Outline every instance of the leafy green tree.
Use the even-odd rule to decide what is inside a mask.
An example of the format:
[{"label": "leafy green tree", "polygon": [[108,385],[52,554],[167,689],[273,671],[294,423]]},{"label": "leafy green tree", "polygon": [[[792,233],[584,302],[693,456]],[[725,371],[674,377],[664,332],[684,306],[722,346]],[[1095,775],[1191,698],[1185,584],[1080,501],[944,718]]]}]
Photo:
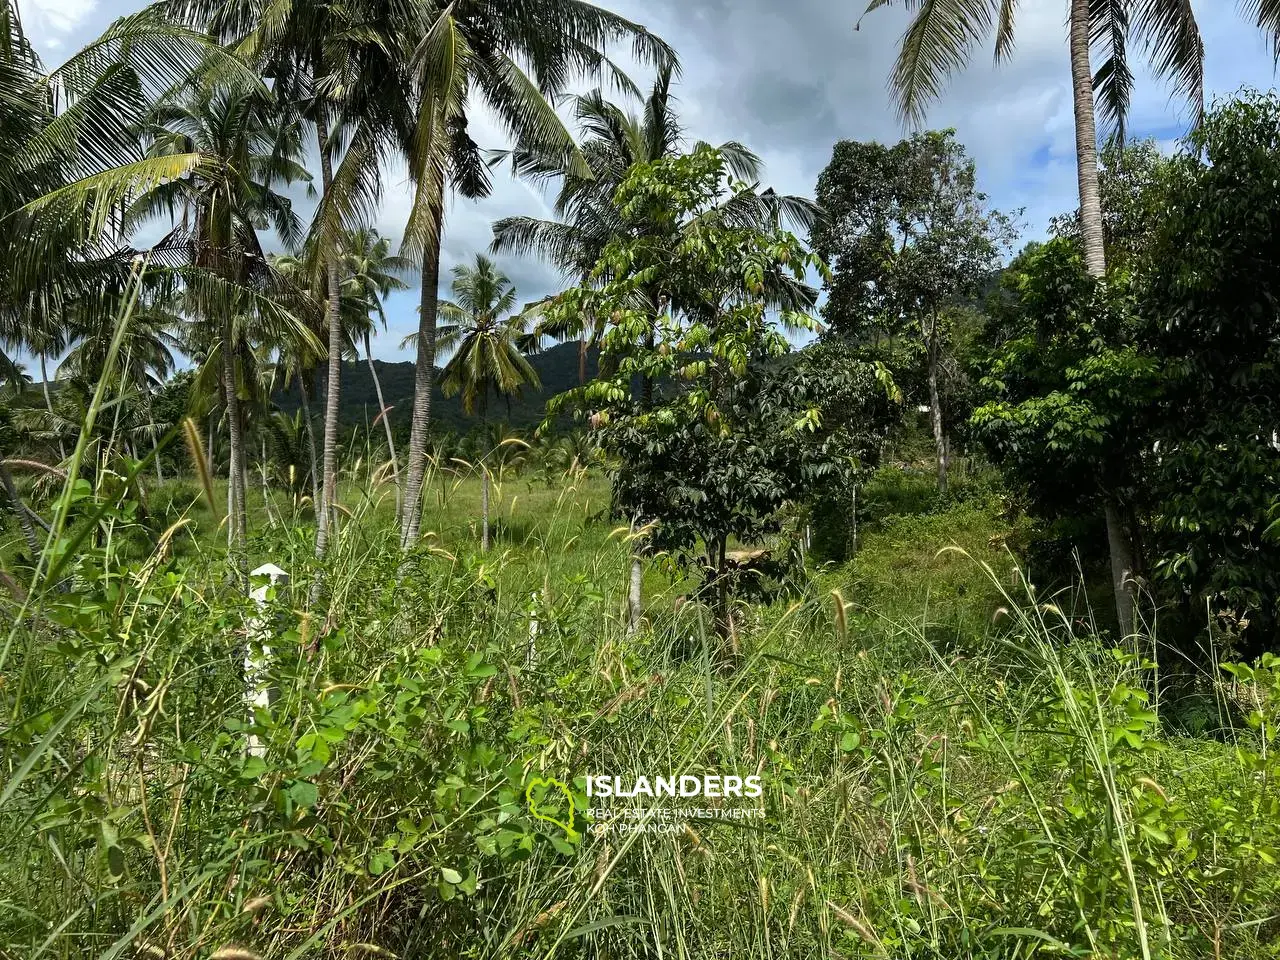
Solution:
[{"label": "leafy green tree", "polygon": [[[884,444],[892,429],[901,422],[902,393],[888,366],[871,351],[829,331],[814,342],[782,359],[773,375],[799,384],[797,400],[806,398],[818,411],[818,424],[811,429],[810,444],[822,444],[828,456],[839,459],[840,469],[829,473],[806,492],[803,502],[809,506],[811,543],[815,552],[829,559],[842,560],[852,556],[857,546],[858,492],[865,478],[879,465]],[[822,385],[812,396],[813,384]]]},{"label": "leafy green tree", "polygon": [[[1080,246],[1070,239],[1058,238],[1022,253],[1004,274],[1008,330],[1014,331],[997,348],[979,390],[981,402],[973,415],[973,430],[1018,489],[1026,490],[1036,514],[1045,519],[1079,516],[1111,503],[1123,523],[1124,544],[1108,543],[1108,552],[1129,551],[1148,503],[1144,478],[1149,450],[1150,411],[1162,387],[1159,365],[1133,342],[1138,328],[1133,301],[1123,280],[1101,281],[1088,275]],[[1138,573],[1143,567],[1140,555],[1126,558],[1128,568]]]},{"label": "leafy green tree", "polygon": [[[509,398],[526,386],[540,387],[539,378],[524,353],[536,343],[536,336],[526,333],[524,316],[512,312],[516,302],[516,291],[510,281],[487,257],[477,254],[474,265],[460,264],[453,269],[452,300],[440,300],[437,311],[447,322],[437,333],[438,348],[454,352],[441,372],[441,389],[445,396],[461,395],[464,410],[468,415],[479,414],[482,432],[486,429],[490,396]],[[482,488],[482,551],[489,549],[489,470],[486,454],[481,460]]]},{"label": "leafy green tree", "polygon": [[[615,191],[633,167],[680,153],[685,145],[684,132],[676,115],[671,90],[673,67],[660,69],[639,117],[610,101],[601,88],[573,98],[573,114],[582,135],[581,150],[588,171],[579,171],[572,156],[557,154],[546,156],[526,148],[512,152],[516,172],[537,182],[555,178],[561,184],[554,204],[559,220],[546,220],[521,216],[505,218],[494,223],[493,252],[533,254],[561,269],[565,276],[580,284],[588,278],[608,242],[628,228],[615,203]],[[782,196],[766,191],[739,192],[732,200],[740,217],[764,226],[781,216],[800,229],[808,229],[816,212],[810,201],[798,197]],[[579,383],[585,383],[587,354],[603,333],[607,318],[584,315],[563,317],[560,326],[540,325],[543,332],[558,339],[579,339]],[[737,142],[726,142],[718,148],[736,180],[757,182],[763,170],[759,158]]]},{"label": "leafy green tree", "polygon": [[843,141],[836,144],[832,160],[819,177],[817,193],[823,216],[813,230],[813,250],[833,267],[823,317],[834,331],[861,341],[874,331],[917,338],[922,349],[940,492],[946,493],[949,444],[940,383],[949,327],[966,304],[974,302],[995,273],[1014,233],[1010,219],[988,207],[986,196],[976,189],[976,169],[951,131],[921,133],[894,146]]},{"label": "leafy green tree", "polygon": [[[775,318],[767,308],[769,275],[782,273],[799,282],[809,269],[824,269],[791,233],[745,227],[723,213],[722,199],[733,192],[721,153],[703,145],[690,154],[635,166],[617,191],[616,203],[629,228],[607,244],[588,284],[565,293],[552,312],[588,311],[612,318],[602,341],[602,378],[552,402],[552,414],[571,401],[583,405],[601,443],[618,465],[612,476],[616,507],[649,533],[648,550],[668,551],[682,563],[690,563],[700,546],[706,553],[704,594],[716,610],[717,628],[729,632],[727,547],[732,538],[751,543],[781,528],[783,507],[801,501],[812,483],[821,482],[840,468],[840,460],[810,436],[820,425],[817,400],[822,382],[796,375],[779,375],[774,364],[790,351],[782,326],[814,328],[811,318],[790,310]],[[662,387],[650,397],[632,387],[636,377]],[[659,289],[663,311],[655,318],[649,299]]]},{"label": "leafy green tree", "polygon": [[[1102,208],[1104,245],[1108,264],[1112,269],[1132,270],[1146,253],[1152,236],[1160,222],[1163,207],[1162,182],[1170,162],[1154,140],[1126,141],[1111,136],[1105,143],[1100,154],[1099,186]],[[1050,233],[1080,242],[1081,234],[1079,211],[1053,218],[1050,224]]]},{"label": "leafy green tree", "polygon": [[672,49],[633,21],[581,0],[530,0],[515,4],[481,0],[460,0],[442,8],[429,7],[423,32],[414,36],[410,66],[413,102],[401,145],[416,192],[405,240],[405,252],[421,257],[422,275],[415,375],[415,395],[407,468],[401,543],[406,550],[417,540],[421,511],[421,488],[427,460],[434,368],[441,239],[446,195],[451,188],[472,197],[488,194],[488,172],[468,131],[468,114],[478,100],[484,103],[518,145],[533,149],[540,156],[565,156],[582,172],[587,168],[551,102],[579,76],[607,74],[619,87],[635,88],[605,53],[611,43],[628,44],[634,59],[651,66],[676,63]]},{"label": "leafy green tree", "polygon": [[1160,365],[1162,376],[1158,425],[1152,439],[1152,536],[1159,554],[1153,572],[1174,587],[1199,627],[1207,599],[1214,613],[1252,623],[1253,645],[1274,648],[1280,632],[1280,493],[1280,321],[1274,305],[1280,294],[1280,199],[1274,185],[1280,178],[1280,96],[1248,93],[1211,111],[1181,154],[1170,161],[1154,192],[1161,214],[1151,233],[1136,282],[1136,299],[1143,321],[1138,341]]},{"label": "leafy green tree", "polygon": [[[1066,7],[1074,117],[1081,237],[1088,274],[1099,279],[1106,273],[1105,241],[1098,178],[1098,153],[1095,97],[1107,119],[1122,135],[1135,79],[1129,63],[1129,44],[1136,38],[1142,43],[1157,74],[1171,78],[1178,92],[1188,98],[1198,115],[1203,109],[1204,46],[1191,4],[1182,0],[1143,0],[1136,4],[1090,0],[1067,0]],[[946,77],[967,67],[973,48],[994,35],[996,64],[1010,55],[1014,48],[1016,0],[870,0],[867,12],[899,2],[915,12],[904,36],[890,82],[903,118],[921,121],[926,104],[939,95]],[[1132,547],[1126,542],[1118,504],[1104,504],[1119,622],[1126,635],[1133,629]],[[1268,15],[1272,0],[1266,0],[1259,15],[1260,24],[1273,27],[1280,22],[1280,8]],[[1101,48],[1105,59],[1095,74],[1091,67],[1091,54]]]}]

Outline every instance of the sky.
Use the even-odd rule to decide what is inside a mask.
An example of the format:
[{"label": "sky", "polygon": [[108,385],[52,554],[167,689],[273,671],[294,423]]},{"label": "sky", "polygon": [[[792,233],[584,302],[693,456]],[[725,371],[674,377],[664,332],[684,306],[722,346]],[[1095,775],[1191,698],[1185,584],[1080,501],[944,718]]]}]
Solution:
[{"label": "sky", "polygon": [[[604,6],[648,27],[677,49],[683,74],[674,89],[682,122],[691,141],[740,141],[759,155],[766,165],[763,183],[781,192],[812,196],[818,176],[839,139],[895,141],[909,133],[899,121],[885,86],[907,18],[901,9],[879,9],[858,22],[865,0],[596,0]],[[1075,209],[1075,157],[1064,0],[1023,0],[1016,25],[1017,45],[1010,60],[993,67],[990,50],[977,51],[969,68],[951,80],[942,98],[930,107],[926,122],[931,129],[953,128],[977,163],[980,187],[999,210],[1021,213],[1024,239],[1040,237],[1052,216]],[[1270,47],[1230,0],[1192,0],[1206,47],[1206,95],[1211,102],[1246,85],[1268,90],[1276,78]],[[539,189],[498,170],[491,196],[482,201],[452,200],[447,211],[442,253],[442,294],[446,295],[450,268],[488,249],[492,222],[507,215],[551,216],[548,201]],[[114,19],[143,7],[141,0],[18,0],[27,33],[47,64],[54,65],[102,31]],[[1186,130],[1190,110],[1163,83],[1139,71],[1129,125],[1132,137],[1154,137],[1171,150]],[[413,359],[398,343],[417,326],[417,285],[411,292],[393,294],[387,304],[389,329],[374,342],[374,356],[384,360]],[[516,285],[521,303],[536,299],[565,285],[555,269],[530,258],[502,257],[498,264]],[[402,170],[388,170],[378,229],[398,240],[410,205]],[[502,130],[481,110],[476,111],[469,130],[482,147],[507,147]],[[631,75],[643,90],[651,79],[637,69]]]}]

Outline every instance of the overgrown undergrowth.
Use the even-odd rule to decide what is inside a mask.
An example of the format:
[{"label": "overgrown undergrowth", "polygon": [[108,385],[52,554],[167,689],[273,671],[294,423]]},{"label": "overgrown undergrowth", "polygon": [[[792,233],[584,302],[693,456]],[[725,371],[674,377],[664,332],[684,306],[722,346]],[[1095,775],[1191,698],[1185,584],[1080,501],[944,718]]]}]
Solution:
[{"label": "overgrown undergrowth", "polygon": [[[602,513],[608,490],[582,476],[555,488],[513,479],[500,488],[496,550],[481,556],[471,525],[475,484],[435,478],[423,548],[403,561],[377,498],[356,499],[324,571],[324,602],[304,612],[312,566],[299,518],[279,508],[251,549],[295,575],[259,609],[231,577],[208,523],[145,533],[134,510],[113,507],[68,566],[66,582],[7,608],[17,616],[4,646],[0,800],[0,948],[13,957],[854,957],[1272,957],[1280,940],[1279,812],[1272,755],[1280,673],[1273,660],[1205,680],[1215,699],[1203,738],[1178,738],[1158,709],[1148,651],[1107,649],[1081,602],[1036,594],[1017,574],[998,508],[972,501],[874,525],[852,564],[825,572],[774,605],[743,607],[731,643],[706,630],[707,618],[651,572],[645,629],[626,635],[627,546]],[[632,800],[640,829],[601,831],[584,817],[586,775],[647,776],[688,773],[761,775],[762,799],[705,801],[709,807],[762,804],[763,818],[664,817],[672,801]],[[572,785],[577,815],[572,833],[530,815],[524,788],[538,774]],[[244,659],[265,645],[270,708],[248,713]]]}]

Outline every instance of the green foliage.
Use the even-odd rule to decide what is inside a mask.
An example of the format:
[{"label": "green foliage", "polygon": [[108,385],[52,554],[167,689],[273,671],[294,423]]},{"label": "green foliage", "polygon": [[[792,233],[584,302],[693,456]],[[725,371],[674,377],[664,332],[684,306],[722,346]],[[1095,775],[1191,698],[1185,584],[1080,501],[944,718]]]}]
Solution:
[{"label": "green foliage", "polygon": [[956,419],[967,419],[969,407],[964,373],[973,338],[981,323],[970,307],[990,282],[1014,233],[1011,219],[988,208],[987,197],[976,189],[976,168],[951,131],[920,133],[893,146],[840,140],[818,181],[817,194],[823,214],[812,231],[814,250],[834,266],[822,315],[832,330],[859,343],[888,365],[912,406],[929,405],[940,486],[945,492],[947,435]]},{"label": "green foliage", "polygon": [[[971,502],[875,523],[852,570],[825,575],[850,600],[847,623],[832,620],[830,596],[815,590],[793,605],[755,608],[740,623],[741,664],[724,676],[671,654],[690,621],[663,611],[670,596],[649,594],[651,628],[627,639],[619,609],[629,549],[591,518],[608,498],[598,479],[498,493],[512,519],[498,556],[472,557],[465,511],[475,492],[443,476],[429,497],[426,523],[442,546],[403,559],[393,531],[370,512],[353,517],[330,557],[332,631],[298,607],[314,562],[306,528],[280,528],[254,544],[297,575],[259,610],[200,552],[140,526],[138,505],[123,491],[81,489],[73,499],[72,531],[91,519],[111,532],[71,549],[65,589],[45,593],[7,636],[0,786],[0,945],[13,955],[154,952],[196,957],[234,949],[262,956],[416,955],[443,948],[465,957],[516,957],[570,943],[588,952],[656,956],[681,943],[690,955],[877,955],[980,957],[1092,954],[1139,958],[1144,937],[1157,957],[1268,957],[1280,818],[1273,781],[1280,670],[1272,658],[1238,668],[1214,690],[1243,720],[1216,740],[1177,741],[1150,699],[1151,666],[1101,648],[1063,598],[1010,590],[1011,558],[991,542],[1011,532],[995,505]],[[575,821],[576,838],[528,815],[524,789],[536,775],[565,781],[582,811],[581,775],[701,770],[764,773],[761,829],[715,820],[683,820],[674,834],[596,834],[592,820]],[[241,664],[263,644],[270,706],[248,712]],[[159,546],[129,560],[119,548],[132,539]],[[201,536],[217,539],[216,520],[199,513]],[[260,759],[244,749],[251,733],[266,747]]]},{"label": "green foliage", "polygon": [[980,387],[985,402],[973,412],[973,427],[992,455],[1029,494],[1038,513],[1051,517],[1096,506],[1102,496],[1131,496],[1143,447],[1144,414],[1159,390],[1159,368],[1153,359],[1126,344],[1135,328],[1134,307],[1122,283],[1097,282],[1088,277],[1077,245],[1059,238],[1024,252],[1002,277],[1002,287],[1011,292],[1021,334],[1009,337],[998,347]]},{"label": "green foliage", "polygon": [[[553,309],[610,317],[602,343],[601,367],[609,373],[568,397],[588,408],[602,446],[624,466],[613,474],[616,508],[639,525],[652,524],[647,549],[670,552],[684,563],[704,543],[712,568],[722,573],[726,542],[732,537],[750,544],[779,529],[782,508],[803,498],[809,485],[837,476],[844,466],[832,437],[819,437],[821,382],[810,366],[776,364],[789,350],[785,336],[766,313],[767,287],[776,276],[802,280],[806,269],[822,267],[789,233],[738,226],[720,208],[727,182],[723,159],[716,150],[701,146],[694,153],[634,168],[617,192],[617,204],[633,230],[609,243],[593,274],[602,284],[568,292]],[[812,325],[807,317],[783,310],[782,321],[794,327]],[[646,385],[637,396],[632,386],[636,379]],[[659,395],[650,397],[653,383],[664,386]]]},{"label": "green foliage", "polygon": [[[1155,140],[1125,141],[1112,136],[1103,146],[1099,154],[1099,192],[1102,210],[1105,253],[1109,270],[1131,270],[1144,258],[1163,217],[1166,201],[1162,193],[1162,185],[1170,165],[1170,158],[1164,155]],[[1081,234],[1078,210],[1075,214],[1054,217],[1050,225],[1051,234],[1080,242]]]},{"label": "green foliage", "polygon": [[1009,219],[987,207],[987,197],[976,190],[976,167],[950,131],[920,133],[889,148],[878,143],[838,142],[818,182],[817,197],[823,215],[813,230],[813,250],[833,267],[823,318],[837,332],[860,339],[875,331],[897,335],[931,322],[945,309],[975,300],[998,268],[1001,251],[1013,236]]},{"label": "green foliage", "polygon": [[1273,95],[1247,94],[1210,112],[1185,151],[1171,162],[1162,188],[1165,205],[1136,288],[1143,319],[1142,344],[1160,363],[1164,378],[1151,482],[1159,508],[1152,512],[1152,524],[1161,548],[1156,571],[1187,598],[1209,598],[1215,610],[1253,623],[1254,642],[1273,647],[1280,618],[1280,539],[1276,535],[1280,455],[1275,432],[1280,419],[1280,325],[1273,307],[1280,253],[1276,237],[1280,206],[1273,184],[1280,175],[1280,99]]}]

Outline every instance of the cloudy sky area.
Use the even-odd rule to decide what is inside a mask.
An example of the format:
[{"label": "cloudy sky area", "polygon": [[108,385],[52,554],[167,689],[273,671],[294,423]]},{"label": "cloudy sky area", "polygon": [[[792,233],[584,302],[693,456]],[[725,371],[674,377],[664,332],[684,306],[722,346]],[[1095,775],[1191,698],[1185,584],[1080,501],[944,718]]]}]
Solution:
[{"label": "cloudy sky area", "polygon": [[[864,0],[597,0],[606,6],[644,25],[675,46],[684,74],[675,91],[681,117],[690,138],[716,143],[737,139],[759,154],[766,164],[765,183],[782,192],[810,195],[837,139],[894,141],[904,135],[884,86],[907,18],[900,10],[877,10],[854,29]],[[931,107],[927,123],[934,128],[954,127],[977,162],[981,186],[1001,210],[1023,210],[1024,237],[1039,237],[1051,216],[1075,208],[1074,146],[1064,1],[1024,0],[1017,25],[1017,47],[1010,61],[994,69],[988,52],[978,54],[969,70],[952,81],[943,99]],[[1192,0],[1206,44],[1208,99],[1229,94],[1243,85],[1271,88],[1275,76],[1269,47],[1229,0]],[[546,198],[535,188],[498,171],[492,196],[479,203],[455,199],[448,209],[442,268],[445,287],[449,268],[488,248],[493,220],[510,215],[550,216]],[[18,0],[28,34],[48,64],[56,64],[118,17],[144,6],[141,0]],[[1163,85],[1139,74],[1130,124],[1132,136],[1154,137],[1171,147],[1185,131],[1188,111]],[[384,360],[411,359],[397,345],[416,325],[417,291],[393,295],[388,305],[390,330],[375,343],[374,354]],[[530,259],[503,258],[499,264],[516,284],[522,301],[534,299],[563,286],[555,270]],[[378,228],[386,235],[399,237],[410,204],[402,173],[391,170]],[[470,130],[483,147],[504,147],[504,135],[481,111]],[[636,83],[645,89],[650,79],[636,71]]]}]

